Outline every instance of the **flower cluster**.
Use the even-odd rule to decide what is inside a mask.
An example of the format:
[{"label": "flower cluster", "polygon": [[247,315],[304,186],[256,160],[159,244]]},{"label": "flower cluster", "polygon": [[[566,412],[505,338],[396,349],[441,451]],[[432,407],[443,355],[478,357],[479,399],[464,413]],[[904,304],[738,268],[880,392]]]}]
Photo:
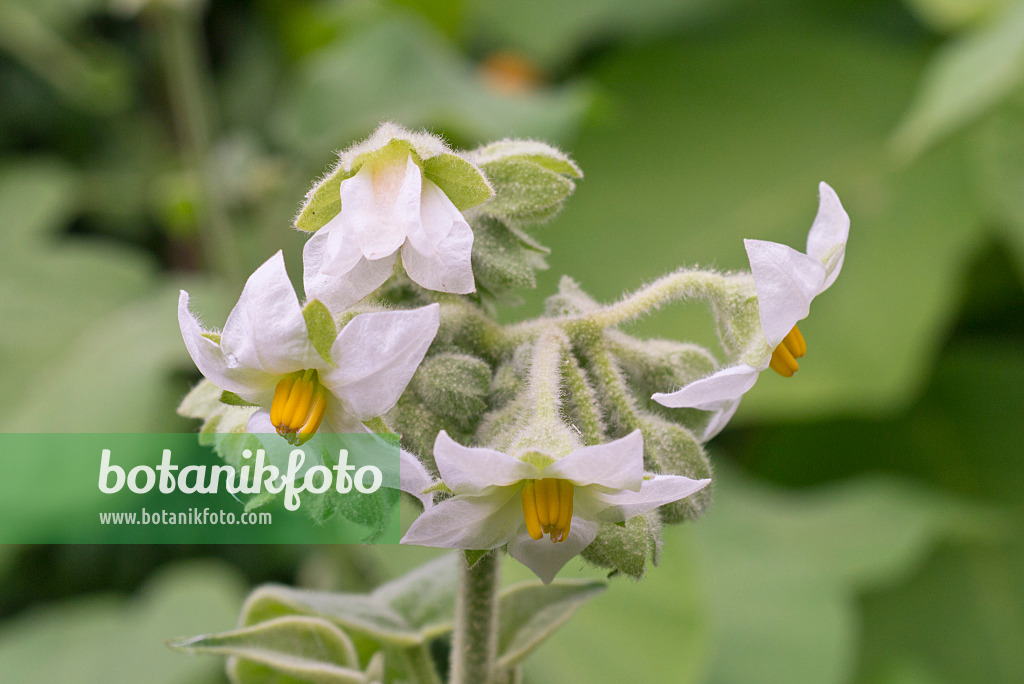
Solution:
[{"label": "flower cluster", "polygon": [[[849,220],[832,188],[821,183],[821,204],[803,253],[775,243],[746,240],[751,273],[681,270],[612,305],[600,306],[566,279],[541,318],[510,326],[498,325],[493,310],[517,287],[530,286],[546,252],[526,228],[556,214],[581,174],[574,162],[558,150],[534,141],[503,140],[471,152],[456,152],[437,137],[384,123],[369,139],[342,152],[332,170],[310,190],[294,225],[311,234],[302,255],[305,302],[294,291],[280,251],[251,274],[222,330],[205,329],[190,309],[190,294],[182,290],[177,313],[184,343],[199,370],[220,392],[221,403],[247,407],[245,430],[300,446],[320,430],[335,432],[395,431],[402,435],[401,486],[424,505],[402,542],[483,552],[503,548],[548,583],[573,556],[639,577],[649,550],[659,545],[661,524],[696,518],[707,504],[711,470],[702,444],[720,431],[765,367],[791,377],[807,348],[795,324],[808,315],[810,300],[833,284],[843,263]],[[712,305],[728,358],[721,366],[709,350],[669,340],[637,340],[616,328],[671,299],[703,297]]]}]

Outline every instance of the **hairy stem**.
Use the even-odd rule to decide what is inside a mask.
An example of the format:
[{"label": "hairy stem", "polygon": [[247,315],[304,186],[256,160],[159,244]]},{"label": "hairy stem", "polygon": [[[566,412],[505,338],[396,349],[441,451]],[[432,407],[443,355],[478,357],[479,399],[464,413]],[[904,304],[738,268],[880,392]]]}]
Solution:
[{"label": "hairy stem", "polygon": [[450,680],[450,684],[487,684],[491,683],[497,644],[499,564],[499,558],[495,552],[488,552],[471,567],[464,569],[456,602]]},{"label": "hairy stem", "polygon": [[727,276],[712,271],[680,270],[662,277],[649,285],[627,296],[621,300],[582,317],[602,328],[614,326],[635,320],[669,302],[685,298],[701,298],[710,299],[713,294],[736,285],[742,276]]}]

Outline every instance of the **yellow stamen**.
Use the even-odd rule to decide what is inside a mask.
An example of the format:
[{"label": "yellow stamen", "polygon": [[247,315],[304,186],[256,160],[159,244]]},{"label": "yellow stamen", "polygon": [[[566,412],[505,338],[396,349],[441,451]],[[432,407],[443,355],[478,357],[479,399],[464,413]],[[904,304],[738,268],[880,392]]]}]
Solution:
[{"label": "yellow stamen", "polygon": [[562,479],[545,478],[538,480],[530,480],[525,482],[521,491],[524,517],[528,532],[533,539],[538,540],[547,533],[553,543],[563,542],[567,539],[570,530],[573,510],[574,486],[570,481]]},{"label": "yellow stamen", "polygon": [[300,445],[312,437],[320,425],[326,412],[327,400],[326,390],[320,385],[316,370],[309,369],[301,373],[293,373],[281,379],[276,387],[270,413],[271,421],[278,433],[290,443]]},{"label": "yellow stamen", "polygon": [[538,510],[536,498],[536,486],[535,481],[530,480],[525,483],[521,493],[524,514],[527,530],[532,539],[539,540],[543,535],[543,529],[538,517]]},{"label": "yellow stamen", "polygon": [[795,325],[772,353],[769,364],[770,368],[784,377],[791,377],[799,368],[796,358],[803,357],[807,351],[805,339]]}]

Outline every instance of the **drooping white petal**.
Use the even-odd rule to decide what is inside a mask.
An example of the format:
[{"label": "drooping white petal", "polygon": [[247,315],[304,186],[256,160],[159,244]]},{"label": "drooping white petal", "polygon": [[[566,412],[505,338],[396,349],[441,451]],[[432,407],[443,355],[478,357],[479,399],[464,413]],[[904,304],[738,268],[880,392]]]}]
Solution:
[{"label": "drooping white petal", "polygon": [[444,429],[437,436],[434,447],[434,458],[444,483],[457,494],[480,495],[492,490],[496,486],[509,486],[526,479],[539,479],[541,475],[535,466],[493,449],[463,446],[450,438]]},{"label": "drooping white petal", "polygon": [[401,543],[449,548],[483,550],[500,547],[511,540],[524,525],[521,501],[518,487],[498,488],[485,496],[456,496],[426,510],[413,522]]},{"label": "drooping white petal", "polygon": [[325,242],[322,249],[323,257],[318,265],[318,271],[328,276],[343,276],[351,271],[364,258],[354,235],[346,235],[343,228],[338,227],[341,223],[341,212],[313,236],[320,235]]},{"label": "drooping white petal", "polygon": [[581,486],[596,484],[616,489],[639,491],[643,478],[643,437],[640,430],[636,430],[626,436],[611,442],[585,447],[577,450],[554,463],[543,470],[542,476],[571,480],[574,485]]},{"label": "drooping white petal", "polygon": [[719,404],[718,408],[714,409],[708,423],[705,428],[701,436],[701,441],[706,442],[719,434],[729,422],[737,410],[740,404],[740,398],[732,400],[724,401]]},{"label": "drooping white petal", "polygon": [[411,230],[407,236],[409,241],[417,250],[425,255],[433,255],[436,249],[449,235],[455,222],[459,221],[464,222],[463,216],[443,191],[434,182],[424,178],[420,198],[420,223]]},{"label": "drooping white petal", "polygon": [[529,536],[524,527],[508,544],[508,550],[510,555],[533,571],[545,584],[550,583],[565,564],[593,542],[599,528],[598,523],[573,516],[569,534],[565,541],[555,544],[545,537],[535,541]]},{"label": "drooping white petal", "polygon": [[256,270],[249,278],[236,305],[229,315],[221,337],[221,344],[228,366],[260,369],[277,376],[305,368],[313,368],[324,364],[310,341],[299,302],[285,269],[283,254],[279,251]]},{"label": "drooping white petal", "polygon": [[400,476],[400,489],[416,497],[421,503],[425,510],[433,506],[432,494],[425,494],[424,490],[430,487],[432,483],[432,479],[423,464],[414,456],[410,453],[400,449],[400,460],[399,464]]},{"label": "drooping white petal", "polygon": [[797,322],[808,315],[811,300],[822,291],[826,273],[825,268],[818,260],[787,246],[772,242],[744,239],[757,294],[760,319],[769,347],[774,349]]},{"label": "drooping white petal", "polygon": [[704,410],[719,410],[727,402],[736,401],[754,385],[761,370],[746,364],[723,368],[709,376],[693,382],[674,392],[668,393],[655,393],[651,398],[666,407],[675,408],[689,407]]},{"label": "drooping white petal", "polygon": [[346,234],[354,237],[364,256],[372,261],[393,254],[404,242],[410,230],[415,230],[420,220],[420,197],[422,173],[410,155],[405,158],[366,164],[355,175],[340,184],[342,227]]},{"label": "drooping white petal", "polygon": [[473,231],[465,221],[461,220],[455,222],[448,237],[442,240],[436,248],[430,248],[430,252],[421,251],[409,241],[402,247],[402,258],[405,269],[412,280],[426,289],[461,294],[467,294],[475,291],[475,281],[473,275],[471,259],[473,239]]},{"label": "drooping white petal", "polygon": [[819,186],[820,200],[818,212],[809,232],[807,242],[807,254],[822,263],[827,274],[821,289],[823,291],[832,285],[839,274],[844,260],[846,244],[848,240],[850,220],[835,191],[826,182],[821,182]]},{"label": "drooping white petal", "polygon": [[423,358],[439,327],[439,308],[436,303],[413,310],[378,312],[358,315],[344,327],[332,346],[331,357],[337,366],[321,373],[322,382],[360,420],[365,420],[382,414],[394,406]]},{"label": "drooping white petal", "polygon": [[608,522],[623,522],[637,515],[641,515],[662,505],[685,498],[702,489],[710,483],[710,479],[695,480],[687,477],[672,475],[656,475],[651,479],[645,480],[639,492],[621,491],[610,493],[603,492],[596,488],[581,488],[576,491],[575,504],[580,507],[581,513],[597,520]]},{"label": "drooping white petal", "polygon": [[265,389],[273,387],[277,377],[257,368],[241,367],[229,368],[221,347],[214,341],[203,336],[203,329],[189,309],[189,294],[182,289],[179,296],[178,319],[183,340],[188,351],[200,372],[222,390],[227,390],[235,393],[249,401],[254,401]]},{"label": "drooping white petal", "polygon": [[331,312],[340,312],[367,296],[385,282],[393,274],[397,255],[393,255],[377,260],[370,260],[360,257],[353,268],[342,275],[332,276],[323,272],[323,267],[330,260],[329,247],[330,237],[321,229],[307,241],[303,251],[304,287],[307,298],[320,300]]}]

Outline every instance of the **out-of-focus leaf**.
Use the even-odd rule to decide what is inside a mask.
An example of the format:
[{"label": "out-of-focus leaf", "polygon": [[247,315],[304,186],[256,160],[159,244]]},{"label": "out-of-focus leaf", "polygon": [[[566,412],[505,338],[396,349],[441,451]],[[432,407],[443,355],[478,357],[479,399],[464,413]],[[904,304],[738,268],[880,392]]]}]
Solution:
[{"label": "out-of-focus leaf", "polygon": [[474,0],[468,9],[466,22],[475,40],[489,44],[496,49],[510,49],[525,53],[547,68],[559,68],[587,46],[608,39],[622,39],[634,41],[638,35],[664,34],[685,24],[722,11],[733,3],[704,0],[643,0],[627,3],[611,0],[593,0],[583,3],[566,0],[525,0],[509,3]]},{"label": "out-of-focus leaf", "polygon": [[[863,602],[864,612],[862,654],[863,684],[871,684],[879,680],[870,678],[873,673],[906,660],[927,664],[936,677],[932,682],[983,682],[993,684],[1011,684],[1019,681],[1024,668],[1024,651],[1019,647],[1024,641],[1024,545],[1018,543],[995,548],[950,547],[944,549],[919,573],[896,586],[869,595]],[[893,678],[886,682],[909,681]],[[924,684],[930,680],[918,679]]]},{"label": "out-of-focus leaf", "polygon": [[[219,565],[193,564],[169,568],[153,579],[132,599],[109,597],[85,598],[30,611],[0,626],[0,669],[6,682],[75,682],[81,684],[173,684],[212,681],[221,665],[213,660],[189,658],[173,652],[164,645],[164,640],[177,635],[232,627],[243,592],[242,582],[237,575]],[[54,653],[55,645],[60,647],[59,656]]]},{"label": "out-of-focus leaf", "polygon": [[[354,646],[345,633],[326,620],[310,617],[286,616],[239,629],[215,634],[206,634],[170,643],[172,648],[190,653],[224,655],[246,661],[277,676],[283,675],[320,684],[365,684],[366,679],[358,669],[359,663]],[[242,682],[265,681],[259,675],[235,679]],[[270,677],[267,681],[275,681],[277,677]]]},{"label": "out-of-focus leaf", "polygon": [[503,669],[515,666],[535,649],[570,618],[580,607],[605,590],[608,586],[605,582],[581,580],[556,580],[547,586],[537,582],[530,582],[506,588],[502,593],[499,608],[498,660],[496,666]]},{"label": "out-of-focus leaf", "polygon": [[285,99],[285,108],[276,113],[276,129],[289,144],[310,153],[323,154],[362,137],[382,120],[396,120],[409,127],[424,126],[452,131],[469,140],[499,139],[512,134],[562,141],[573,132],[590,101],[589,89],[580,84],[516,95],[500,93],[487,84],[468,61],[425,24],[412,18],[393,18],[363,26],[347,38],[310,55]]},{"label": "out-of-focus leaf", "polygon": [[[817,206],[817,182],[825,179],[836,189],[852,220],[844,272],[829,291],[814,301],[810,317],[800,323],[810,349],[792,381],[765,374],[739,407],[738,419],[840,411],[876,411],[907,400],[930,364],[934,337],[944,329],[955,301],[955,278],[975,242],[985,237],[959,149],[949,144],[935,149],[906,168],[888,157],[888,135],[912,94],[922,53],[836,27],[828,31],[759,26],[743,27],[699,41],[669,43],[616,52],[599,64],[594,75],[616,107],[614,120],[586,130],[570,150],[587,175],[544,240],[552,249],[549,272],[539,274],[537,290],[525,294],[524,314],[541,309],[541,298],[555,290],[558,276],[566,272],[597,298],[605,302],[683,264],[711,264],[724,269],[748,268],[741,239],[758,237],[803,249]],[[710,317],[700,304],[664,309],[640,326],[644,334],[717,346]]]},{"label": "out-of-focus leaf", "polygon": [[1003,13],[993,17],[983,28],[940,47],[923,75],[921,89],[895,135],[895,145],[902,154],[912,157],[939,139],[976,118],[1024,83],[1024,3],[1019,0]]},{"label": "out-of-focus leaf", "polygon": [[942,31],[953,31],[973,25],[988,18],[1015,0],[905,0],[905,4],[921,19],[937,30]]},{"label": "out-of-focus leaf", "polygon": [[798,494],[774,491],[730,475],[728,470],[719,466],[716,503],[695,530],[707,572],[708,604],[715,634],[710,681],[736,684],[804,681],[822,684],[847,682],[854,666],[857,648],[856,591],[891,583],[919,569],[936,540],[992,540],[1009,530],[1005,520],[984,509],[892,479],[866,478]]},{"label": "out-of-focus leaf", "polygon": [[978,178],[976,186],[986,206],[992,213],[992,217],[1005,230],[1010,243],[1016,250],[1019,268],[1024,268],[1024,97],[1019,97],[1004,103],[977,125],[969,139],[974,145],[974,161]]}]

